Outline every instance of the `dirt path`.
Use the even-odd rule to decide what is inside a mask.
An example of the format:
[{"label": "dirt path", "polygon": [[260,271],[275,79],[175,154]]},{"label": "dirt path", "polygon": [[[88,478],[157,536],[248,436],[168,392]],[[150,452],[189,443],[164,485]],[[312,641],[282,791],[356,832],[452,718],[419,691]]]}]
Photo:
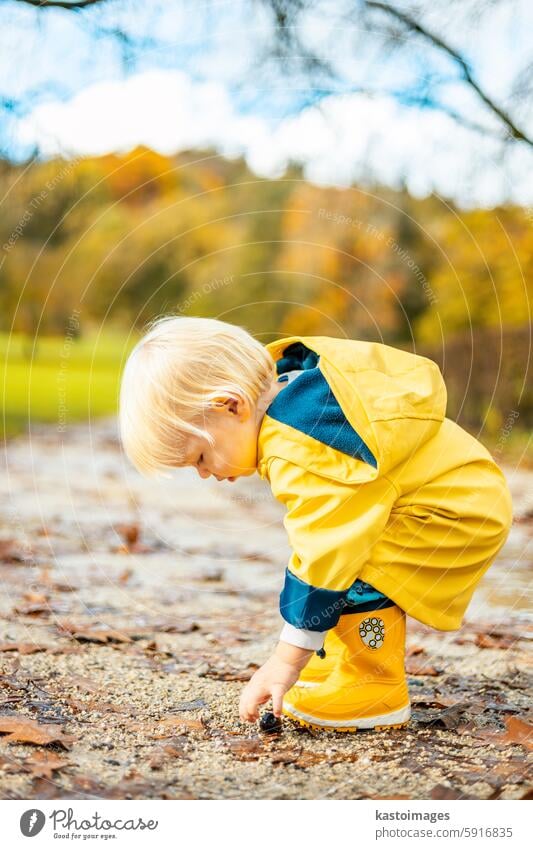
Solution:
[{"label": "dirt path", "polygon": [[528,791],[526,779],[532,717],[528,712],[526,589],[532,556],[533,522],[533,473],[506,470],[515,496],[516,521],[502,555],[486,576],[460,632],[436,632],[408,619],[408,673],[414,713],[408,730],[348,735],[302,731],[286,721],[282,735],[268,738],[238,721],[237,704],[242,683],[270,652],[280,628],[277,599],[289,550],[281,519],[283,512],[259,477],[229,484],[200,480],[195,472],[183,469],[173,481],[144,482],[124,465],[111,421],[91,427],[78,426],[63,434],[44,428],[10,442],[2,459],[0,549],[3,590],[0,599],[0,756],[0,797],[10,798],[523,798]]}]

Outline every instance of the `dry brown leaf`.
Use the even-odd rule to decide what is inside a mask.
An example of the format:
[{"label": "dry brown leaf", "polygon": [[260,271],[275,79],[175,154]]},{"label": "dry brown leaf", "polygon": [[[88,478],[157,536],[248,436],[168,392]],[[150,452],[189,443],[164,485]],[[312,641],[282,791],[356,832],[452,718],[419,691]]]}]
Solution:
[{"label": "dry brown leaf", "polygon": [[421,707],[441,709],[455,706],[455,705],[460,703],[460,699],[456,697],[439,694],[434,696],[413,696],[412,700],[412,706],[417,708]]},{"label": "dry brown leaf", "polygon": [[157,770],[162,768],[172,758],[187,758],[184,746],[174,743],[168,743],[157,748],[151,755],[148,761],[148,764],[152,770]]},{"label": "dry brown leaf", "polygon": [[153,630],[158,632],[184,634],[200,630],[200,626],[197,622],[184,620],[182,621],[175,621],[171,623],[159,623],[157,622],[153,624]]},{"label": "dry brown leaf", "polygon": [[518,717],[513,716],[505,718],[506,731],[502,732],[486,728],[476,728],[473,723],[468,723],[464,725],[460,725],[457,730],[462,734],[469,734],[476,739],[482,741],[485,745],[492,742],[496,745],[509,745],[516,744],[524,746],[528,750],[533,750],[533,726]]},{"label": "dry brown leaf", "polygon": [[426,718],[419,718],[419,723],[428,727],[441,727],[450,730],[454,730],[462,725],[464,713],[468,713],[471,704],[459,701],[454,704],[441,710],[437,715],[430,715]]},{"label": "dry brown leaf", "polygon": [[464,799],[468,799],[472,798],[461,791],[441,784],[439,784],[434,786],[430,792],[430,797],[433,799],[447,800]]},{"label": "dry brown leaf", "polygon": [[502,741],[520,744],[529,750],[533,750],[533,726],[518,717],[513,716],[505,718],[506,730],[505,734],[501,735]]},{"label": "dry brown leaf", "polygon": [[297,761],[295,766],[302,767],[311,766],[315,764],[322,763],[334,764],[341,763],[352,763],[358,761],[359,755],[353,752],[340,752],[328,753],[322,752],[304,751]]},{"label": "dry brown leaf", "polygon": [[79,589],[79,587],[70,583],[66,583],[59,581],[57,581],[51,577],[51,568],[48,566],[43,566],[39,576],[39,583],[53,591],[64,592],[71,592]]},{"label": "dry brown leaf", "polygon": [[11,564],[29,562],[32,558],[32,553],[28,550],[23,550],[22,546],[18,543],[16,541],[7,539],[8,540],[0,540],[0,562]]},{"label": "dry brown leaf", "polygon": [[359,757],[356,753],[348,752],[324,752],[308,750],[304,750],[300,747],[274,748],[269,755],[270,759],[273,764],[292,764],[298,768],[304,769],[325,763],[330,764],[344,763],[349,763],[357,761]]},{"label": "dry brown leaf", "polygon": [[[163,737],[168,736],[178,730],[182,730],[205,731],[205,725],[201,719],[195,719],[177,716],[178,717],[169,717],[157,722],[158,733],[154,737],[155,740],[159,735]],[[169,733],[164,733],[168,730]]]},{"label": "dry brown leaf", "polygon": [[220,668],[209,666],[209,668],[199,673],[201,677],[206,677],[218,680],[229,681],[248,681],[259,667],[258,664],[250,663],[244,671],[234,670],[226,668]]},{"label": "dry brown leaf", "polygon": [[287,748],[278,748],[269,753],[269,758],[272,764],[280,764],[284,765],[289,764],[293,764],[298,761],[302,753],[301,748],[285,747]]},{"label": "dry brown leaf", "polygon": [[15,651],[22,655],[26,655],[41,652],[47,651],[48,647],[34,643],[0,643],[0,652],[8,652]]},{"label": "dry brown leaf", "polygon": [[22,594],[22,596],[26,601],[31,603],[47,605],[50,598],[48,594],[31,591],[27,591]]},{"label": "dry brown leaf", "polygon": [[62,769],[71,763],[57,754],[45,751],[38,750],[33,754],[24,760],[23,765],[23,769],[31,773],[33,777],[53,779],[52,772]]},{"label": "dry brown leaf", "polygon": [[405,668],[406,673],[415,676],[436,676],[440,674],[441,670],[439,670],[435,667],[428,664],[425,664],[421,661],[411,657],[406,659]]},{"label": "dry brown leaf", "polygon": [[133,522],[129,524],[120,524],[116,526],[117,532],[121,535],[128,546],[133,545],[138,542],[140,534],[139,526]]},{"label": "dry brown leaf", "polygon": [[110,642],[127,643],[132,642],[132,638],[122,631],[115,629],[106,627],[105,625],[96,626],[86,625],[78,625],[68,622],[62,622],[57,625],[59,631],[80,642],[92,642],[105,644]]},{"label": "dry brown leaf", "polygon": [[406,649],[406,657],[408,657],[425,653],[425,651],[424,647],[418,646],[414,645],[416,646],[411,646]]},{"label": "dry brown leaf", "polygon": [[135,715],[137,711],[137,706],[130,704],[117,704],[109,702],[100,702],[96,699],[92,699],[85,705],[85,709],[97,713],[124,713],[132,715]]},{"label": "dry brown leaf", "polygon": [[69,683],[73,684],[79,689],[87,693],[92,693],[97,692],[100,688],[100,686],[89,678],[84,676],[78,675],[70,675],[68,679]]},{"label": "dry brown leaf", "polygon": [[130,524],[120,524],[116,526],[116,530],[123,537],[124,541],[121,545],[111,550],[117,553],[127,554],[132,553],[142,554],[154,552],[154,548],[141,542],[140,539],[140,530],[138,524],[132,523]]},{"label": "dry brown leaf", "polygon": [[506,637],[504,636],[493,636],[489,634],[478,633],[475,638],[475,643],[479,648],[500,649],[506,649],[514,647],[517,640],[511,636]]},{"label": "dry brown leaf", "polygon": [[8,743],[15,742],[20,742],[38,745],[48,745],[54,743],[62,745],[67,750],[71,744],[75,739],[72,735],[65,735],[60,728],[55,725],[49,724],[40,724],[36,721],[24,716],[5,716],[0,718],[0,734],[4,734],[9,735],[5,738]]},{"label": "dry brown leaf", "polygon": [[265,749],[262,740],[258,738],[230,738],[225,741],[227,751],[241,761],[253,761],[258,759],[261,755],[265,754]]},{"label": "dry brown leaf", "polygon": [[13,609],[14,612],[20,615],[33,616],[48,615],[59,612],[59,608],[53,604],[54,603],[44,602],[28,602],[17,604]]},{"label": "dry brown leaf", "polygon": [[87,703],[83,702],[78,699],[75,699],[70,697],[66,697],[62,700],[66,703],[65,704],[72,708],[73,712],[77,713],[81,711],[87,710]]}]

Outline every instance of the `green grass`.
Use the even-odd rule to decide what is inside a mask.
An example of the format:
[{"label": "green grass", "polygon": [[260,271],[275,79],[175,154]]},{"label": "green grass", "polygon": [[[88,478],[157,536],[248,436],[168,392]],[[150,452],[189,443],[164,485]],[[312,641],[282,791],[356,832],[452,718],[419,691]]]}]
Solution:
[{"label": "green grass", "polygon": [[25,430],[37,422],[49,422],[63,427],[73,422],[116,412],[121,369],[136,339],[127,341],[125,335],[108,333],[99,337],[92,335],[79,340],[51,337],[34,340],[26,336],[0,334],[0,395],[2,402],[3,415],[0,421],[0,437],[10,436]]},{"label": "green grass", "polygon": [[[35,344],[32,338],[19,334],[0,334],[0,396],[4,413],[0,420],[0,437],[14,435],[29,428],[31,423],[48,422],[61,426],[70,422],[116,413],[121,369],[137,337],[127,340],[124,332],[109,332],[99,335],[88,335],[78,340],[66,340],[62,337],[39,338]],[[533,468],[533,442],[529,433],[517,426],[511,432],[503,445],[498,445],[498,434],[482,436],[482,441],[490,451],[497,450],[496,461]]]}]

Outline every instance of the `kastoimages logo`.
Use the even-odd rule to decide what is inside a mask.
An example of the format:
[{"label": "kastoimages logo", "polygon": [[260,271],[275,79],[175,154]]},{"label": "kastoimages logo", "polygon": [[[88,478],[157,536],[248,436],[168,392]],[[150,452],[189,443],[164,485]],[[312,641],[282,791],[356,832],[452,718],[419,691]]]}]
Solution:
[{"label": "kastoimages logo", "polygon": [[45,815],[40,809],[31,809],[26,811],[25,811],[20,820],[20,828],[23,835],[27,837],[32,837],[40,833],[45,823]]}]

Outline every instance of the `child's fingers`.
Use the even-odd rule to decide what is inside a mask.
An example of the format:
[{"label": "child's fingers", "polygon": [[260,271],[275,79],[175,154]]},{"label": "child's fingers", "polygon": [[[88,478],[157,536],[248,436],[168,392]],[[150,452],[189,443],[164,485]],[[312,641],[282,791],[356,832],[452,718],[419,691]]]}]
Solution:
[{"label": "child's fingers", "polygon": [[243,693],[241,699],[239,712],[241,720],[251,722],[259,718],[258,707],[269,699],[270,693],[263,692],[249,693]]},{"label": "child's fingers", "polygon": [[282,714],[282,710],[283,696],[285,691],[283,687],[277,685],[272,688],[272,700],[273,712],[276,717],[280,717]]},{"label": "child's fingers", "polygon": [[256,706],[255,701],[252,697],[248,696],[241,699],[239,709],[239,714],[242,721],[252,722],[254,719],[254,714],[257,710]]}]

